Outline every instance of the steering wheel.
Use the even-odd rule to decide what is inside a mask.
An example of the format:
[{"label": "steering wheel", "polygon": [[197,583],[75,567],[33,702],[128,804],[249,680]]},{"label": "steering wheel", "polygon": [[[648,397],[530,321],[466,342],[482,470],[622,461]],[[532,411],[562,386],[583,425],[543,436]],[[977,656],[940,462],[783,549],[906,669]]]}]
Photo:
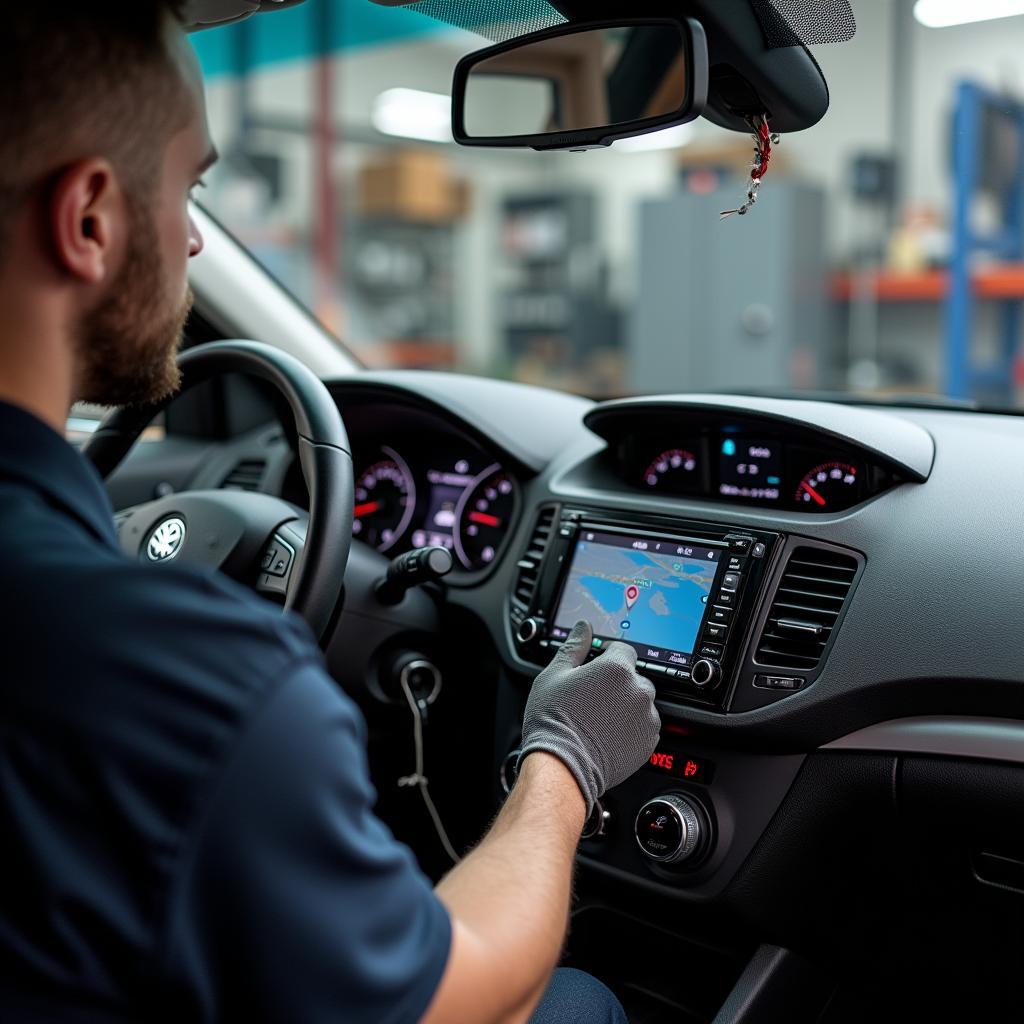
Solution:
[{"label": "steering wheel", "polygon": [[[242,339],[200,345],[179,355],[183,391],[220,374],[240,373],[259,377],[279,389],[292,412],[298,437],[298,455],[310,496],[309,515],[292,505],[267,494],[228,490],[184,491],[124,510],[116,516],[121,547],[128,555],[153,563],[184,562],[212,566],[266,594],[284,596],[286,606],[305,618],[322,644],[341,599],[353,525],[353,467],[347,434],[336,404],[320,379],[297,359],[266,344]],[[152,406],[114,409],[104,419],[82,450],[105,479],[113,472],[154,417],[170,402],[170,398]]]}]

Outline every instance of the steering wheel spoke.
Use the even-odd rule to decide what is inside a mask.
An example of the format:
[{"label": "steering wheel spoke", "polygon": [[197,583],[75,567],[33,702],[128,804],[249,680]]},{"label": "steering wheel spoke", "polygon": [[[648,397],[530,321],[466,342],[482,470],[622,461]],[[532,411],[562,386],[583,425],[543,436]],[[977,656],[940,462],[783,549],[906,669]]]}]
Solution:
[{"label": "steering wheel spoke", "polygon": [[[128,555],[155,564],[177,560],[214,567],[272,597],[284,598],[284,605],[305,617],[322,644],[330,638],[326,635],[341,596],[352,531],[353,501],[353,472],[347,435],[335,402],[319,378],[295,358],[271,346],[251,341],[226,341],[197,346],[179,356],[184,390],[218,375],[236,373],[255,375],[276,387],[285,398],[294,418],[299,458],[311,498],[309,516],[277,497],[258,493],[222,490],[181,492],[117,513],[117,525],[121,546]],[[104,478],[113,472],[151,420],[166,406],[166,401],[154,407],[117,409],[107,416],[83,449]]]}]

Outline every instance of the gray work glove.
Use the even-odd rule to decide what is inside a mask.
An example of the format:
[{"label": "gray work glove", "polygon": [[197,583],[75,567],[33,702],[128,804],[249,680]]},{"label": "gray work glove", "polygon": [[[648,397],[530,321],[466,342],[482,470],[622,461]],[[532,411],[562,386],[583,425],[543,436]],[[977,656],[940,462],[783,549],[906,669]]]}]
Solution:
[{"label": "gray work glove", "polygon": [[636,651],[624,643],[611,643],[599,657],[584,665],[592,640],[592,629],[586,621],[579,621],[548,667],[537,676],[529,696],[522,729],[523,744],[519,764],[530,752],[545,751],[559,758],[574,775],[586,800],[588,816],[598,798],[610,788],[625,780],[647,761],[658,743],[661,724],[654,702],[655,687],[635,671]]}]

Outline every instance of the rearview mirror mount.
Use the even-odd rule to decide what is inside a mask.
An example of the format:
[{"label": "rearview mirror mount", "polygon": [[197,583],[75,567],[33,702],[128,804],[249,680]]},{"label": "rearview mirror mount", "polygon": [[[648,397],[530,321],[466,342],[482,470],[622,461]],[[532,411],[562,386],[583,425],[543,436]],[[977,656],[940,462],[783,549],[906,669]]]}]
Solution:
[{"label": "rearview mirror mount", "polygon": [[455,141],[464,146],[531,148],[537,150],[604,148],[619,139],[646,134],[694,120],[703,112],[707,99],[709,74],[706,38],[701,23],[689,18],[658,17],[596,22],[573,22],[521,36],[463,57],[455,69],[452,93],[452,125]]}]

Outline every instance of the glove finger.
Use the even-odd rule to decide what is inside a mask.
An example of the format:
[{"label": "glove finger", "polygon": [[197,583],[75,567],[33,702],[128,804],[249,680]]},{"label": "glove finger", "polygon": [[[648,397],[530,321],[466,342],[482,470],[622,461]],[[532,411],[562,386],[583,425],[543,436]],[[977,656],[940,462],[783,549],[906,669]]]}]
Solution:
[{"label": "glove finger", "polygon": [[618,641],[610,643],[606,648],[602,657],[604,661],[610,661],[623,665],[631,670],[635,669],[637,658],[637,654],[635,649],[627,644]]},{"label": "glove finger", "polygon": [[553,660],[564,667],[577,667],[583,664],[591,648],[593,635],[590,624],[585,620],[578,620]]}]

